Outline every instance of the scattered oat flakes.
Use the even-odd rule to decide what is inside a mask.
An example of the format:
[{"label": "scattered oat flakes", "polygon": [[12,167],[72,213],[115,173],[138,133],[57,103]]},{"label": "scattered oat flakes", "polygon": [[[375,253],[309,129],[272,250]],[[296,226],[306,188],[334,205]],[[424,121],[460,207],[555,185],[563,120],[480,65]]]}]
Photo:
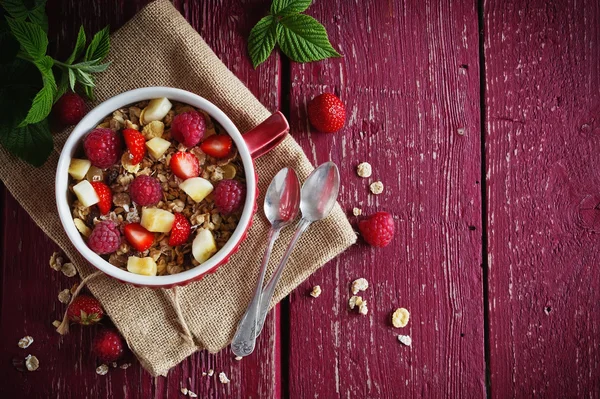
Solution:
[{"label": "scattered oat flakes", "polygon": [[63,264],[63,259],[60,255],[59,252],[54,252],[51,257],[49,263],[50,267],[55,270],[57,271],[61,270],[62,262]]},{"label": "scattered oat flakes", "polygon": [[39,367],[39,361],[37,357],[30,354],[25,358],[25,363],[27,370],[32,371],[36,371]]},{"label": "scattered oat flakes", "polygon": [[352,294],[356,295],[359,291],[365,291],[369,286],[369,285],[368,281],[364,278],[360,278],[353,281],[351,286]]},{"label": "scattered oat flakes", "polygon": [[406,346],[411,346],[412,342],[412,340],[410,336],[406,335],[398,335],[398,338],[399,342]]},{"label": "scattered oat flakes", "polygon": [[188,396],[194,398],[198,397],[197,396],[197,394],[189,390],[188,391]]},{"label": "scattered oat flakes", "polygon": [[384,189],[384,187],[381,181],[377,181],[372,183],[371,182],[370,189],[371,193],[377,195],[382,193]]},{"label": "scattered oat flakes", "polygon": [[318,285],[315,285],[310,293],[311,296],[315,298],[319,297],[322,291],[320,286]]},{"label": "scattered oat flakes", "polygon": [[121,366],[119,366],[120,368],[125,370],[126,369],[130,367],[131,365],[131,363],[126,363],[122,364]]},{"label": "scattered oat flakes", "polygon": [[188,393],[188,389],[184,387],[183,386],[180,390],[183,395],[187,395]]},{"label": "scattered oat flakes", "polygon": [[214,371],[213,369],[209,369],[208,372],[208,376],[210,376],[208,377],[213,376],[214,372]]},{"label": "scattered oat flakes", "polygon": [[230,378],[229,380],[224,372],[220,372],[219,375],[219,379],[222,384],[227,384],[230,382]]},{"label": "scattered oat flakes", "polygon": [[358,216],[362,215],[362,209],[355,207],[354,207],[352,212],[354,216]]},{"label": "scattered oat flakes", "polygon": [[206,376],[208,374],[206,372],[202,372],[202,376]]},{"label": "scattered oat flakes", "polygon": [[372,174],[372,166],[367,162],[361,162],[357,167],[357,172],[358,176],[365,178],[370,177]]},{"label": "scattered oat flakes", "polygon": [[358,310],[359,314],[366,315],[367,315],[368,311],[367,305],[367,301],[365,300],[363,300],[358,306]]},{"label": "scattered oat flakes", "polygon": [[111,366],[114,368],[118,367],[117,366],[117,363],[116,362],[112,362]]},{"label": "scattered oat flakes", "polygon": [[235,360],[238,361],[242,360],[243,357],[241,356],[237,356],[236,355]]},{"label": "scattered oat flakes", "polygon": [[71,297],[71,293],[70,289],[65,289],[61,291],[60,291],[58,295],[58,299],[61,303],[65,304],[69,303]]},{"label": "scattered oat flakes", "polygon": [[18,347],[23,349],[27,348],[32,344],[34,340],[33,337],[29,336],[24,336],[26,337],[21,338],[18,343]]},{"label": "scattered oat flakes", "polygon": [[68,277],[74,277],[77,273],[77,272],[73,264],[69,262],[62,265],[61,270],[64,275]]},{"label": "scattered oat flakes", "polygon": [[360,306],[361,305],[363,301],[362,297],[358,296],[352,296],[349,300],[349,305],[350,309],[354,309],[356,306]]},{"label": "scattered oat flakes", "polygon": [[82,219],[78,218],[74,218],[74,223],[77,229],[83,236],[87,237],[91,234],[92,230],[86,225]]},{"label": "scattered oat flakes", "polygon": [[409,320],[410,314],[408,310],[404,308],[397,308],[392,315],[392,323],[394,327],[399,328],[404,327],[408,324]]},{"label": "scattered oat flakes", "polygon": [[52,325],[56,328],[58,328],[58,327],[61,323],[62,322],[58,320],[54,320],[56,321],[53,321]]},{"label": "scattered oat flakes", "polygon": [[105,375],[107,374],[109,369],[107,365],[106,364],[102,364],[96,368],[96,373],[100,375]]}]

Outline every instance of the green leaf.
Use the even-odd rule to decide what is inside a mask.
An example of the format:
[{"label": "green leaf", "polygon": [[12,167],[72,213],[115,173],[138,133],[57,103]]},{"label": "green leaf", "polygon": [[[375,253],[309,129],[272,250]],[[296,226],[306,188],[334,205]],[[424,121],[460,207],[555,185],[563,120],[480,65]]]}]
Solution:
[{"label": "green leaf", "polygon": [[50,131],[47,119],[37,123],[15,128],[9,127],[4,127],[0,128],[0,141],[7,150],[29,163],[37,167],[41,166],[48,158],[53,149],[53,138]]},{"label": "green leaf", "polygon": [[68,75],[69,85],[72,91],[75,91],[76,78],[75,74],[72,69],[68,69]]},{"label": "green leaf", "polygon": [[28,17],[31,22],[37,24],[42,28],[44,32],[48,33],[48,19],[45,11],[46,1],[44,0],[42,1],[36,1],[36,6],[29,11]]},{"label": "green leaf", "polygon": [[90,74],[77,69],[75,69],[74,72],[78,82],[82,84],[84,86],[94,87],[95,85],[93,78]]},{"label": "green leaf", "polygon": [[56,103],[61,96],[66,92],[69,87],[69,78],[67,70],[63,70],[60,75],[60,79],[57,85],[57,91],[54,96],[53,103]]},{"label": "green leaf", "polygon": [[48,43],[48,38],[46,34],[39,25],[33,23],[7,18],[7,21],[11,31],[20,44],[23,51],[34,60],[38,60],[45,56]]},{"label": "green leaf", "polygon": [[86,41],[86,37],[85,32],[83,28],[83,26],[81,26],[79,30],[78,35],[76,41],[75,47],[72,53],[69,57],[65,62],[65,64],[71,64],[77,59],[80,57],[85,47]]},{"label": "green leaf", "polygon": [[86,51],[84,60],[86,61],[99,59],[100,61],[105,58],[108,53],[110,49],[109,27],[108,26],[103,29],[95,34]]},{"label": "green leaf", "polygon": [[324,26],[315,19],[310,16],[303,14],[291,14],[280,19],[277,29],[277,42],[284,53],[292,60],[298,62],[309,62],[316,61],[332,57],[342,57],[331,45]]},{"label": "green leaf", "polygon": [[22,127],[28,124],[34,124],[41,121],[47,117],[50,113],[57,88],[52,69],[53,61],[51,57],[46,56],[35,63],[41,73],[43,85],[42,89],[37,93],[25,118],[18,126]]},{"label": "green leaf", "polygon": [[86,95],[89,99],[93,101],[95,99],[93,91],[93,87],[88,86],[84,86],[84,91]]},{"label": "green leaf", "polygon": [[17,20],[26,20],[29,11],[22,0],[1,0],[0,4],[9,15],[13,18]]},{"label": "green leaf", "polygon": [[248,50],[254,69],[268,58],[275,46],[276,38],[276,31],[277,21],[275,17],[271,16],[266,16],[259,21],[251,30],[248,41]]},{"label": "green leaf", "polygon": [[93,65],[83,66],[79,68],[78,69],[85,72],[96,73],[102,72],[106,70],[110,65],[110,61],[109,63]]},{"label": "green leaf", "polygon": [[270,11],[272,15],[280,16],[284,16],[295,13],[299,13],[305,11],[311,4],[312,0],[273,0]]}]

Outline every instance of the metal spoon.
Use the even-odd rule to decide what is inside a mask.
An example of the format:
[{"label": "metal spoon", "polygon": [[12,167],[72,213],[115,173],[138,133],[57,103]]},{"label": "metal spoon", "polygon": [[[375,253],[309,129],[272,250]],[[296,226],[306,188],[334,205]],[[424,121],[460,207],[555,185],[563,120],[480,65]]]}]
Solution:
[{"label": "metal spoon", "polygon": [[268,243],[260,269],[259,277],[253,298],[239,323],[231,345],[233,353],[237,356],[246,356],[253,352],[255,345],[256,323],[265,274],[274,243],[278,237],[281,229],[290,224],[298,215],[300,199],[300,185],[295,171],[290,168],[284,168],[278,172],[271,182],[265,196],[264,207],[264,212],[271,225],[268,238]]},{"label": "metal spoon", "polygon": [[321,165],[311,173],[305,182],[302,187],[301,194],[300,208],[303,216],[297,225],[294,235],[272,277],[262,292],[261,300],[256,331],[256,337],[261,333],[275,288],[285,266],[298,240],[304,231],[308,228],[311,223],[324,219],[328,216],[336,202],[338,195],[340,183],[340,177],[338,167],[332,162],[328,162]]}]

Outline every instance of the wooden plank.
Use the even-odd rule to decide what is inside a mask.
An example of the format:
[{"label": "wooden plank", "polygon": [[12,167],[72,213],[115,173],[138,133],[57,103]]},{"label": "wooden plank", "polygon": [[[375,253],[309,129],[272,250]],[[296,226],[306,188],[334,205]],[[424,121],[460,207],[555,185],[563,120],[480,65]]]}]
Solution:
[{"label": "wooden plank", "polygon": [[[50,323],[62,314],[65,306],[58,302],[57,295],[60,290],[71,286],[77,280],[67,278],[49,269],[48,258],[57,248],[34,224],[15,200],[3,188],[2,197],[4,201],[2,269],[2,303],[0,325],[2,361],[0,365],[0,374],[11,378],[11,382],[0,385],[0,397],[60,397],[73,398],[96,397],[152,397],[156,398],[181,397],[180,386],[190,388],[202,398],[220,398],[224,397],[251,398],[279,397],[279,353],[277,349],[279,313],[273,312],[268,318],[255,354],[241,362],[235,361],[229,349],[214,355],[203,352],[193,355],[171,371],[167,377],[152,378],[133,359],[133,366],[125,370],[112,370],[104,378],[95,374],[95,361],[89,353],[90,344],[96,328],[73,328],[71,334],[61,339]],[[268,9],[268,4],[257,0],[202,3],[188,0],[175,2],[176,6],[204,38],[217,54],[268,108],[274,110],[280,107],[279,78],[280,62],[278,57],[272,57],[255,72],[246,56],[246,39],[252,26]],[[80,23],[84,24],[88,32],[94,32],[109,23],[113,31],[134,15],[147,1],[143,0],[116,2],[104,0],[92,4],[70,0],[51,0],[48,4],[52,47],[63,55],[69,53]],[[20,373],[13,368],[10,360],[14,357],[24,357],[29,353],[35,354],[41,361],[40,371],[33,373]],[[36,341],[28,350],[17,348],[17,341],[26,334],[32,335]],[[231,380],[229,385],[220,384],[217,375],[219,371],[225,371]],[[202,377],[201,373],[212,368],[217,372],[212,378]]]},{"label": "wooden plank", "polygon": [[600,398],[600,280],[597,275],[600,262],[600,88],[600,4],[597,0],[547,2],[530,0],[525,7],[522,2],[489,0],[484,3],[486,86],[486,166],[488,183],[489,285],[491,393],[494,398],[523,397],[561,397]]},{"label": "wooden plank", "polygon": [[[477,9],[474,1],[422,1],[396,2],[315,2],[308,11],[326,26],[333,44],[345,55],[343,59],[291,66],[291,121],[294,134],[315,164],[331,159],[341,167],[342,178],[341,203],[350,212],[356,205],[366,214],[387,210],[394,214],[397,231],[394,244],[379,250],[360,243],[316,273],[290,296],[290,397],[341,398],[353,397],[376,398],[452,398],[485,396],[484,332],[481,255],[480,124]],[[348,110],[347,126],[341,132],[331,135],[319,134],[308,127],[305,105],[312,97],[326,91],[339,93]],[[367,317],[348,311],[349,283],[356,278],[366,277],[371,286],[362,296],[370,303]],[[412,316],[407,328],[393,329],[389,317],[396,307],[407,307]],[[366,180],[356,177],[355,166],[364,160],[373,164],[374,176]],[[378,197],[369,193],[368,183],[381,179],[386,189]],[[324,293],[316,300],[306,294],[315,283],[321,285]],[[412,336],[412,348],[403,347],[397,340],[398,333]]]}]

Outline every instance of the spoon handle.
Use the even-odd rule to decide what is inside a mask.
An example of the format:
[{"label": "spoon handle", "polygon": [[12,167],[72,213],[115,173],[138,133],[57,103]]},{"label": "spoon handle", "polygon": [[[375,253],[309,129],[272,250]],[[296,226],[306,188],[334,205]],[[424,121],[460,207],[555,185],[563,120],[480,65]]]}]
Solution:
[{"label": "spoon handle", "polygon": [[271,227],[268,238],[268,243],[260,269],[260,273],[253,297],[245,313],[238,324],[237,329],[231,344],[232,351],[237,356],[247,356],[251,354],[255,347],[256,335],[255,333],[257,324],[256,324],[262,289],[269,259],[275,242],[279,235],[280,227]]},{"label": "spoon handle", "polygon": [[258,314],[258,319],[256,325],[256,336],[260,335],[269,310],[270,303],[274,293],[277,284],[281,276],[283,270],[299,238],[312,222],[302,218],[297,225],[294,235],[273,275],[262,292]]}]

